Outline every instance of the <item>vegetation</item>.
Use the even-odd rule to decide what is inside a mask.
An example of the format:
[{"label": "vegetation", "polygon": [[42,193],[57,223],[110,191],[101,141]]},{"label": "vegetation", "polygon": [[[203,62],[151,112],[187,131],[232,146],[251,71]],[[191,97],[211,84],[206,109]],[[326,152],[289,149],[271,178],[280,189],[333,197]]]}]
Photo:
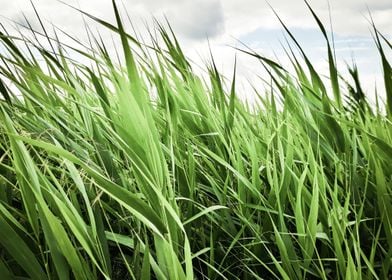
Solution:
[{"label": "vegetation", "polygon": [[[248,50],[243,51],[259,60],[269,74],[270,90],[264,92],[254,89],[260,100],[252,107],[239,100],[235,86],[236,75],[228,79],[222,77],[212,60],[206,67],[209,80],[196,75],[182,51],[171,29],[157,23],[157,37],[151,35],[151,43],[147,44],[126,33],[115,3],[116,26],[87,14],[121,38],[125,62],[123,66],[110,56],[103,41],[89,33],[90,45],[73,48],[46,33],[30,30],[33,35],[46,37],[48,44],[21,35],[16,37],[3,32],[0,37],[2,47],[0,71],[0,276],[6,279],[389,279],[392,272],[392,71],[386,53],[392,46],[374,26],[373,34],[383,67],[386,101],[370,107],[362,89],[356,68],[349,69],[352,77],[343,78],[337,68],[333,47],[321,22],[309,7],[325,39],[330,71],[327,80],[319,74],[288,29],[293,45],[287,51],[295,71],[291,73],[274,61]],[[78,63],[69,52],[76,52],[91,63]]]}]

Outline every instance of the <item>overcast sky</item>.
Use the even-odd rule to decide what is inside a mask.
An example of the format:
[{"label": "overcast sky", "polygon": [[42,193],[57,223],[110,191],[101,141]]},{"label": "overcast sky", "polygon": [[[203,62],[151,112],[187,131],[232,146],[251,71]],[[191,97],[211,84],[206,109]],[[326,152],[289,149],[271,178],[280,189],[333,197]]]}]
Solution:
[{"label": "overcast sky", "polygon": [[[166,16],[180,39],[186,52],[193,60],[200,62],[207,57],[208,51],[207,37],[219,66],[226,73],[230,73],[236,51],[229,46],[239,46],[238,40],[263,54],[271,56],[275,55],[285,64],[286,60],[280,46],[284,41],[283,32],[279,22],[266,1],[260,0],[124,0],[118,2],[121,9],[126,8],[134,25],[142,34],[144,23],[150,24],[153,17],[160,19]],[[353,56],[361,71],[360,74],[367,90],[373,89],[376,81],[380,84],[380,64],[371,35],[368,8],[379,30],[389,38],[392,34],[392,0],[329,0],[310,0],[309,2],[325,24],[329,27],[329,7],[331,11],[332,25],[335,35],[336,49],[340,64],[351,63]],[[302,0],[269,0],[270,4],[284,21],[294,32],[321,72],[327,73],[326,55],[324,42],[311,15]],[[84,28],[82,17],[69,7],[55,0],[35,0],[34,2],[40,14],[47,23],[52,23],[83,40]],[[6,23],[8,19],[23,23],[23,14],[34,23],[34,13],[29,0],[0,0],[1,23]],[[66,2],[103,19],[114,22],[111,0],[70,0]],[[239,71],[241,76],[253,80],[260,67],[253,59],[241,55],[239,59]]]}]

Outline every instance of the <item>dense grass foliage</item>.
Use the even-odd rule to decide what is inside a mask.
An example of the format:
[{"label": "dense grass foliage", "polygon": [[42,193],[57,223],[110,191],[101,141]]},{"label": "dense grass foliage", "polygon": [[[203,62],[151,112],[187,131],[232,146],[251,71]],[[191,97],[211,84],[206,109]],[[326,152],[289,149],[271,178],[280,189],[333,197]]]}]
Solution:
[{"label": "dense grass foliage", "polygon": [[[386,53],[392,45],[375,29],[373,33],[383,67],[387,97],[385,105],[370,106],[361,88],[357,69],[350,69],[351,77],[343,78],[338,71],[332,46],[321,22],[313,15],[325,38],[330,70],[328,80],[320,76],[292,36],[293,48],[287,52],[295,70],[291,74],[277,63],[251,51],[244,51],[258,59],[270,75],[270,90],[259,93],[259,101],[252,109],[238,99],[234,77],[224,80],[213,62],[207,66],[209,80],[196,75],[170,29],[157,25],[158,38],[152,37],[150,45],[146,45],[125,32],[118,10],[114,4],[117,23],[113,25],[92,17],[121,39],[125,64],[121,66],[110,56],[103,41],[90,35],[91,45],[73,49],[46,34],[49,47],[21,35],[17,37],[1,33],[0,75],[0,274],[2,279],[386,279],[392,276],[392,122],[392,72]],[[91,62],[83,64],[72,59],[71,50]]]}]

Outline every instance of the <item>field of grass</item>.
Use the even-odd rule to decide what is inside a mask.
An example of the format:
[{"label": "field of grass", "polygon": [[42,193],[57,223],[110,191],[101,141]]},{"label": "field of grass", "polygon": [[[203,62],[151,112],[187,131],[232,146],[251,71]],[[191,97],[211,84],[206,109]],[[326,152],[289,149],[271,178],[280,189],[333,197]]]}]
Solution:
[{"label": "field of grass", "polygon": [[[392,268],[392,71],[386,55],[392,46],[373,25],[374,40],[383,67],[386,101],[370,106],[362,90],[357,69],[350,69],[351,77],[342,77],[336,65],[334,51],[323,26],[314,13],[315,22],[326,39],[326,47],[330,70],[327,79],[319,75],[288,29],[286,34],[299,54],[288,51],[294,70],[290,73],[276,62],[248,50],[243,51],[260,61],[269,74],[270,90],[258,92],[259,102],[251,108],[239,99],[234,77],[223,78],[212,61],[206,67],[209,79],[196,75],[169,27],[157,24],[150,43],[146,44],[126,33],[117,8],[113,5],[117,22],[113,25],[88,15],[121,39],[124,65],[119,65],[116,58],[109,55],[104,41],[90,35],[90,45],[73,49],[46,34],[48,48],[22,35],[15,37],[1,32],[0,80],[0,279],[391,279]],[[67,54],[72,51],[90,61],[82,65]]]}]

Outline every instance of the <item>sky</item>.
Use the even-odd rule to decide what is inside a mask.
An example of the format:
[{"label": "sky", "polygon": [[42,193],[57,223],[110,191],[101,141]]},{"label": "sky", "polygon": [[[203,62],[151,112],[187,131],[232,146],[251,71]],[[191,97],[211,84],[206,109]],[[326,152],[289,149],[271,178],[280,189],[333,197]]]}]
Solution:
[{"label": "sky", "polygon": [[[326,50],[324,40],[303,0],[269,0],[269,2],[260,0],[117,0],[120,9],[127,11],[134,26],[142,34],[146,33],[145,26],[153,26],[152,20],[154,17],[162,21],[166,17],[172,26],[187,55],[198,65],[203,65],[203,61],[208,60],[210,47],[219,68],[227,75],[231,74],[235,56],[238,60],[238,74],[242,82],[245,98],[252,95],[247,86],[247,81],[258,84],[258,74],[262,75],[261,65],[254,59],[240,53],[234,49],[245,45],[264,55],[277,59],[286,65],[288,61],[281,46],[286,44],[283,30],[272,10],[273,8],[298,39],[316,66],[319,72],[327,74]],[[392,38],[392,0],[308,0],[309,3],[328,28],[333,30],[338,64],[344,69],[346,64],[352,65],[354,59],[360,71],[360,76],[369,99],[373,100],[375,85],[382,93],[381,65],[370,30],[369,10],[378,29],[388,38]],[[81,15],[57,0],[32,0],[46,25],[52,24],[82,40],[86,40],[85,29]],[[12,21],[24,24],[26,16],[38,29],[38,24],[29,0],[0,0],[0,22],[7,25]],[[68,0],[67,3],[103,19],[115,23],[111,0]],[[89,26],[103,34],[104,38],[110,39],[107,30],[88,21]],[[391,58],[391,53],[386,54]]]}]

